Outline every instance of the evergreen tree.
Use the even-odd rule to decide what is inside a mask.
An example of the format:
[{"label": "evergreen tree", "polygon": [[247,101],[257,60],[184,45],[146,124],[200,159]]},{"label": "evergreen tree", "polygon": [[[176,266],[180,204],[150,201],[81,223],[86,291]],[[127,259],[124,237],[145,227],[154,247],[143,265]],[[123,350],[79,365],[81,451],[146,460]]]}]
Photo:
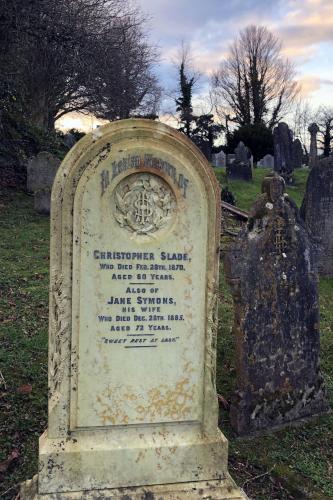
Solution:
[{"label": "evergreen tree", "polygon": [[192,124],[194,119],[193,115],[192,100],[192,91],[195,80],[195,76],[189,77],[186,73],[185,62],[185,58],[183,57],[180,65],[179,74],[179,80],[180,96],[175,101],[177,106],[175,110],[179,113],[179,117],[180,125],[179,130],[185,134],[190,137],[191,133]]}]

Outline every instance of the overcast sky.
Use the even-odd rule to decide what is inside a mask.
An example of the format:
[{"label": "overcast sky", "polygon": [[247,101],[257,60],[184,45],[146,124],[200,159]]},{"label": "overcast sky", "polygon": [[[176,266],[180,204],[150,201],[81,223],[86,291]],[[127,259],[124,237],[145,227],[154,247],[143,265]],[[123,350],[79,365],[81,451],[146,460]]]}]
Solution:
[{"label": "overcast sky", "polygon": [[297,78],[302,84],[302,92],[314,106],[324,103],[333,103],[333,0],[135,0],[144,12],[150,16],[150,37],[161,49],[162,61],[157,68],[157,72],[167,90],[174,85],[177,74],[172,62],[183,41],[190,46],[194,64],[203,74],[198,92],[204,94],[207,89],[207,82],[212,71],[218,67],[219,63],[228,50],[228,46],[235,38],[240,30],[250,24],[265,25],[283,40],[284,54],[296,64]]}]

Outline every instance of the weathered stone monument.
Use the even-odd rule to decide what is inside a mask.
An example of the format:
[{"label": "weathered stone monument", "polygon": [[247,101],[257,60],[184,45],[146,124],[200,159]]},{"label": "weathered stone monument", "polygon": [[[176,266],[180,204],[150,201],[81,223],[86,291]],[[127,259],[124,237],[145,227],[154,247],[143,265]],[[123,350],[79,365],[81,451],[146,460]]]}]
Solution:
[{"label": "weathered stone monument", "polygon": [[316,265],[314,261],[313,247],[295,204],[284,192],[285,186],[284,180],[279,176],[272,174],[264,179],[261,194],[252,207],[248,224],[240,233],[232,248],[225,256],[225,267],[227,279],[231,286],[234,300],[235,314],[233,331],[236,337],[237,355],[237,390],[232,402],[230,414],[233,427],[240,434],[250,434],[260,430],[279,426],[303,417],[307,417],[324,412],[328,409],[324,384],[319,369],[319,310]]},{"label": "weathered stone monument", "polygon": [[219,191],[216,179],[204,156],[184,135],[162,124],[145,120],[124,120],[108,125],[82,139],[69,153],[59,169],[52,192],[49,364],[49,404],[48,429],[40,438],[38,479],[23,486],[23,499],[33,495],[33,487],[37,499],[173,499],[191,498],[246,499],[227,473],[227,441],[217,427],[218,411],[215,383],[216,321],[220,227]]},{"label": "weathered stone monument", "polygon": [[293,141],[292,133],[287,124],[283,122],[280,122],[273,132],[274,150],[274,170],[280,174],[288,183],[292,182],[292,176],[294,167],[293,162],[293,151],[292,147]]},{"label": "weathered stone monument", "polygon": [[300,140],[298,138],[293,141],[292,146],[292,156],[293,168],[300,168],[302,167],[303,159],[303,148]]},{"label": "weathered stone monument", "polygon": [[27,166],[27,191],[34,193],[34,207],[37,212],[41,214],[48,215],[50,212],[51,191],[54,179],[60,164],[60,160],[52,154],[43,150],[37,156],[30,159]]},{"label": "weathered stone monument", "polygon": [[[252,168],[251,153],[249,149],[245,146],[243,142],[239,142],[239,143],[235,150],[235,156],[234,161],[227,163],[227,175],[229,179],[236,179],[248,181],[252,181]],[[230,154],[227,158],[229,159]]]},{"label": "weathered stone monument", "polygon": [[221,151],[215,154],[212,154],[212,162],[213,166],[218,167],[226,167],[226,155],[221,149]]},{"label": "weathered stone monument", "polygon": [[266,168],[274,169],[274,158],[272,155],[268,154],[267,154],[257,163],[257,167],[258,166]]},{"label": "weathered stone monument", "polygon": [[321,160],[314,166],[310,172],[307,182],[306,190],[301,209],[301,215],[305,222],[308,229],[317,242],[318,252],[318,261],[319,273],[324,276],[333,277],[333,157],[329,157]]},{"label": "weathered stone monument", "polygon": [[319,131],[319,127],[316,123],[312,123],[308,128],[308,130],[310,134],[310,142],[309,161],[309,165],[311,168],[316,166],[317,164],[318,159],[317,148],[317,135]]}]

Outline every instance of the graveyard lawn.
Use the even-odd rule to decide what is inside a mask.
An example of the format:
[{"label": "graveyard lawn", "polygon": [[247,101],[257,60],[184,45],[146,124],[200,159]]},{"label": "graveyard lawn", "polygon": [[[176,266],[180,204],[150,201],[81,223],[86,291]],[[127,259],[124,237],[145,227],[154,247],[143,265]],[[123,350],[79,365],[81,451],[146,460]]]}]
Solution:
[{"label": "graveyard lawn", "polygon": [[[0,221],[1,229],[0,256],[0,479],[0,498],[6,500],[15,498],[19,482],[31,477],[37,472],[38,438],[47,426],[47,345],[49,265],[49,218],[36,214],[33,210],[33,197],[13,190],[1,190],[0,195]],[[271,499],[294,499],[305,498],[318,499],[333,498],[333,416],[324,416],[307,423],[250,439],[236,439],[230,429],[227,408],[235,381],[234,358],[234,343],[230,332],[233,313],[232,298],[222,275],[221,280],[217,383],[221,401],[220,426],[230,441],[229,470],[239,485],[243,487],[251,498],[266,500]],[[322,368],[333,405],[333,279],[322,279],[320,283],[321,318]],[[267,173],[267,169],[255,169],[252,183],[233,181],[228,184],[237,199],[237,205],[247,210],[260,189],[262,177]],[[305,186],[307,172],[299,169],[296,173],[295,185],[286,189],[300,206]],[[215,169],[221,180],[223,169]]]},{"label": "graveyard lawn", "polygon": [[[246,182],[238,180],[227,180],[225,168],[214,168],[214,171],[219,181],[223,186],[228,185],[229,189],[234,195],[236,198],[236,206],[244,210],[249,210],[257,194],[261,192],[261,186],[263,178],[272,170],[258,167],[253,169],[253,178],[251,182]],[[300,208],[305,191],[307,178],[310,170],[300,169],[294,170],[294,184],[286,186],[286,191],[288,194],[296,203]]]}]

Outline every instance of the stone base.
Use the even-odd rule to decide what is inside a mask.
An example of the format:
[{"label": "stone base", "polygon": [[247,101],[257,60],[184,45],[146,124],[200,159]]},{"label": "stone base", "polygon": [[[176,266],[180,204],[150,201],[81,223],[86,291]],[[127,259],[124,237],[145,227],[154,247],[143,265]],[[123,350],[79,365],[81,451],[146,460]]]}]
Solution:
[{"label": "stone base", "polygon": [[126,428],[122,434],[116,428],[116,432],[99,430],[76,432],[66,438],[49,438],[46,431],[39,439],[39,467],[38,492],[43,495],[54,493],[99,490],[159,484],[186,483],[209,480],[222,480],[227,475],[228,449],[227,441],[220,431],[208,436],[201,433],[199,425],[178,425],[177,430],[169,426],[154,426],[150,428]]},{"label": "stone base", "polygon": [[275,399],[265,394],[259,398],[257,393],[252,394],[246,391],[234,394],[234,399],[231,405],[230,412],[231,425],[236,433],[240,436],[252,436],[259,435],[264,431],[271,431],[278,430],[299,421],[309,420],[316,417],[326,414],[330,411],[325,387],[321,376],[318,376],[317,383],[309,387],[305,386],[300,395],[300,388],[289,393],[285,394],[280,393],[275,395]]},{"label": "stone base", "polygon": [[191,500],[199,499],[220,500],[249,500],[246,495],[235,483],[229,475],[224,479],[219,481],[203,481],[184,483],[138,487],[75,492],[47,494],[38,495],[38,476],[36,475],[33,479],[22,483],[19,498],[21,500],[100,500],[104,499],[121,500],[182,500],[186,499]]}]

